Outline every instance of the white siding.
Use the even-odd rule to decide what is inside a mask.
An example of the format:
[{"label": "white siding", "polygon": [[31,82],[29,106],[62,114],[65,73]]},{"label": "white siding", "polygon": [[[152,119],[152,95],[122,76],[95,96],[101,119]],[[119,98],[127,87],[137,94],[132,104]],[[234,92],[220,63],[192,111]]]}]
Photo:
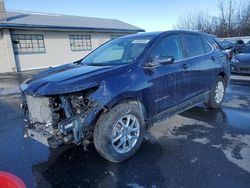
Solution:
[{"label": "white siding", "polygon": [[8,29],[4,29],[0,30],[0,73],[5,72],[15,72],[16,70],[16,68],[14,56],[12,44],[10,36],[9,31]]}]

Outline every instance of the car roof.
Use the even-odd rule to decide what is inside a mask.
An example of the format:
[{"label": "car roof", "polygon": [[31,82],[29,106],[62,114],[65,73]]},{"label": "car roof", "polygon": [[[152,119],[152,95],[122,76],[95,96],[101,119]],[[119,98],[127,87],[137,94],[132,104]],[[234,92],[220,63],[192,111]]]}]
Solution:
[{"label": "car roof", "polygon": [[141,32],[141,33],[126,35],[121,38],[132,37],[134,36],[135,37],[139,36],[137,37],[154,37],[158,36],[162,33],[164,32]]},{"label": "car roof", "polygon": [[166,34],[177,33],[187,33],[194,34],[203,35],[211,37],[216,37],[217,39],[217,37],[211,34],[199,32],[194,31],[178,30],[168,30],[170,31],[165,31],[149,32],[143,32],[135,34],[127,35],[124,37],[129,36],[136,36],[141,37],[139,36],[145,37],[143,36],[148,37],[146,36],[151,37],[155,37]]}]

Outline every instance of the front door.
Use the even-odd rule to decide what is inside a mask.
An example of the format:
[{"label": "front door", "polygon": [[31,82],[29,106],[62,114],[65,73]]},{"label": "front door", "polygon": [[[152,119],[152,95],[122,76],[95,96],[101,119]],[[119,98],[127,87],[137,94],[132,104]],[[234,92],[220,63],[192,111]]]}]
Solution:
[{"label": "front door", "polygon": [[178,34],[170,35],[162,37],[158,40],[149,54],[148,61],[152,62],[155,58],[174,57],[174,62],[170,64],[161,64],[152,68],[151,70],[147,71],[150,76],[149,81],[151,85],[149,89],[147,98],[150,103],[149,109],[154,115],[164,111],[176,105],[181,103],[187,94],[186,89],[189,85],[185,79],[185,68],[183,68],[183,64],[186,60],[183,60],[184,56],[182,47],[180,39]]}]

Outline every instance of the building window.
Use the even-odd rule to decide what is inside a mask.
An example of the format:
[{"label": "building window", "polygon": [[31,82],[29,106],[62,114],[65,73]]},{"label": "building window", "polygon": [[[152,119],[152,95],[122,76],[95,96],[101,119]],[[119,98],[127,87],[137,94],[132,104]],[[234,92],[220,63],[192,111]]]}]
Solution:
[{"label": "building window", "polygon": [[114,39],[124,36],[125,35],[112,35],[110,36],[111,40]]},{"label": "building window", "polygon": [[15,54],[21,54],[38,53],[45,53],[45,49],[44,38],[42,34],[12,34],[11,36],[14,50]]},{"label": "building window", "polygon": [[70,41],[71,50],[74,51],[91,51],[92,49],[91,40],[91,36],[89,35],[69,35]]}]

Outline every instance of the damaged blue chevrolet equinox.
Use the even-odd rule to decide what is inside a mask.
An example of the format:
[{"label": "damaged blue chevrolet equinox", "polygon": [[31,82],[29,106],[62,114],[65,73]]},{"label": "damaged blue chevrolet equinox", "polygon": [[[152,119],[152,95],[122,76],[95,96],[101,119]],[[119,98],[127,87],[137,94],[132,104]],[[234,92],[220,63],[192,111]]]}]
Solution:
[{"label": "damaged blue chevrolet equinox", "polygon": [[25,98],[22,106],[24,114],[24,118],[27,123],[25,129],[26,135],[52,148],[57,148],[64,144],[70,144],[85,145],[92,140],[96,149],[105,159],[114,162],[121,162],[132,156],[139,148],[148,129],[155,123],[191,108],[204,102],[209,108],[219,108],[222,103],[230,75],[230,66],[227,55],[222,49],[215,36],[203,33],[184,31],[168,31],[166,32],[156,32],[142,33],[125,36],[107,42],[79,61],[49,69],[41,72],[26,80],[20,87]]}]

